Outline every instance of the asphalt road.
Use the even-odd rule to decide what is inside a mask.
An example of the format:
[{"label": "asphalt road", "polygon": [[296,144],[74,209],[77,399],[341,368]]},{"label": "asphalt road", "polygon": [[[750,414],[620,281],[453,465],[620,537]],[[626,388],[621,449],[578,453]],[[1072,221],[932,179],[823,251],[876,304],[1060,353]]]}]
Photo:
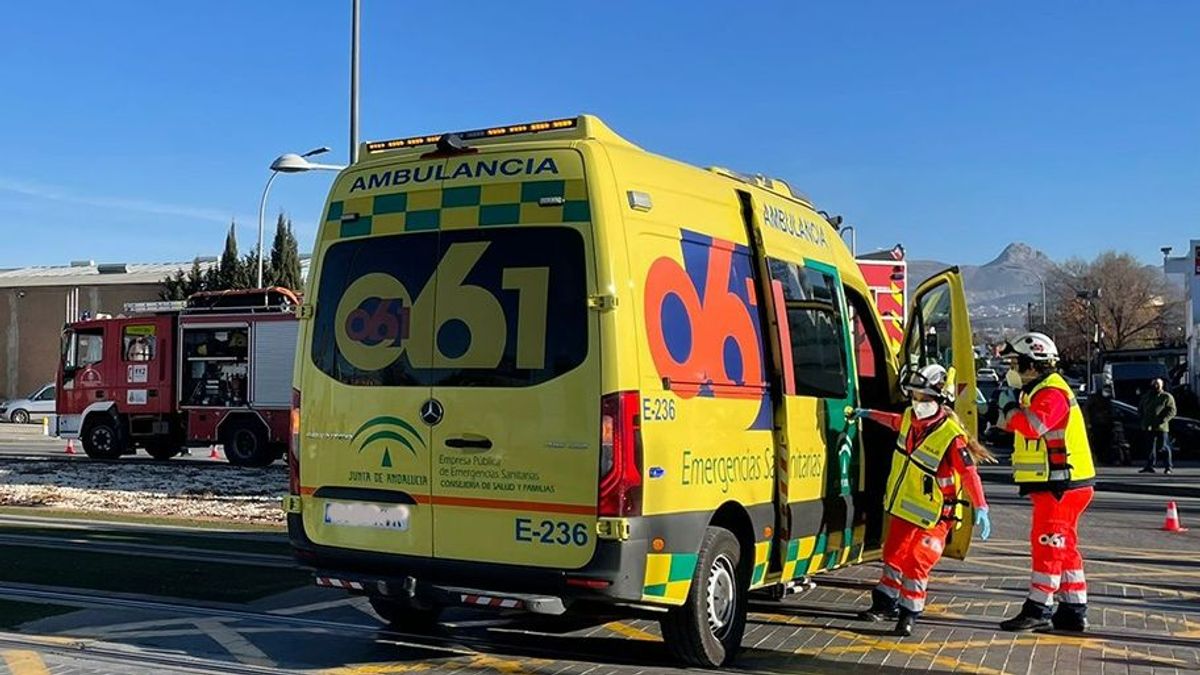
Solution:
[{"label": "asphalt road", "polygon": [[[173,672],[196,673],[401,673],[420,672],[576,674],[676,672],[651,621],[627,620],[588,625],[452,610],[434,635],[411,635],[388,632],[362,599],[307,585],[307,578],[290,570],[285,545],[278,534],[217,533],[0,518],[0,544],[13,561],[41,555],[42,563],[0,567],[0,661],[14,674]],[[1200,470],[1186,466],[1172,477],[1140,475],[1129,469],[1103,469],[1097,498],[1082,522],[1081,536],[1088,562],[1093,629],[1085,638],[1055,634],[1013,635],[999,631],[995,623],[1018,610],[1027,586],[1029,508],[1007,481],[1004,466],[984,470],[995,523],[992,541],[976,544],[967,562],[943,561],[931,581],[931,608],[911,639],[887,636],[888,626],[863,624],[853,619],[879,572],[873,564],[817,578],[818,588],[780,603],[755,601],[743,652],[734,673],[834,673],[850,668],[871,672],[1079,673],[1200,672],[1200,529],[1176,535],[1160,531],[1168,498],[1177,501],[1184,524],[1200,527]]]}]

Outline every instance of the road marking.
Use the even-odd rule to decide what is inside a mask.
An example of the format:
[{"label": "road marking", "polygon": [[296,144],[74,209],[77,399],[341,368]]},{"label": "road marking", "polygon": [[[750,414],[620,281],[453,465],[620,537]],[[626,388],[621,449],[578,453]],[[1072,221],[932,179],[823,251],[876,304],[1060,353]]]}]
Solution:
[{"label": "road marking", "polygon": [[605,628],[624,637],[637,640],[652,641],[660,641],[660,637],[656,635],[623,622],[613,622],[605,624]]},{"label": "road marking", "polygon": [[49,671],[40,655],[36,651],[24,650],[4,650],[0,654],[12,675],[49,675]]},{"label": "road marking", "polygon": [[271,610],[267,613],[282,616],[292,616],[330,609],[341,607],[347,605],[357,604],[357,598],[350,597],[340,599],[309,604]]},{"label": "road marking", "polygon": [[252,665],[271,667],[276,665],[268,656],[235,630],[226,625],[221,619],[193,619],[194,625],[201,631],[220,645],[240,662]]}]

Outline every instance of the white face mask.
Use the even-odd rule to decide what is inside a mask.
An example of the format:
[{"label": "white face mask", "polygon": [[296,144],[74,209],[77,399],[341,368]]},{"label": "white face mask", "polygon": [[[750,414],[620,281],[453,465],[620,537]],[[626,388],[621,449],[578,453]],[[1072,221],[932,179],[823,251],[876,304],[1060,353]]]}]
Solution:
[{"label": "white face mask", "polygon": [[1005,379],[1007,384],[1014,389],[1020,389],[1024,384],[1023,380],[1018,372],[1014,369],[1010,368],[1006,373]]},{"label": "white face mask", "polygon": [[934,401],[915,401],[911,404],[915,416],[920,419],[926,419],[936,414],[939,409],[938,403]]}]

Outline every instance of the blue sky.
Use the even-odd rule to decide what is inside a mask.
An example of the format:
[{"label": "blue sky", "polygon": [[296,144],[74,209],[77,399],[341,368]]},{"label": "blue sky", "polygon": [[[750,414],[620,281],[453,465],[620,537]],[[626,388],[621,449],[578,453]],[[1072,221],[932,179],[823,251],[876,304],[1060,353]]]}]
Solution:
[{"label": "blue sky", "polygon": [[[1156,262],[1160,245],[1184,246],[1200,229],[1200,4],[1176,2],[959,2],[729,3],[725,2],[441,3],[363,0],[362,139],[402,136],[591,112],[646,149],[694,163],[778,175],[857,226],[860,250],[903,242],[913,257],[983,263],[1012,240],[1024,240],[1059,259],[1115,247]],[[346,160],[349,0],[83,3],[50,0],[7,6],[0,36],[6,95],[0,109],[0,267],[63,263],[80,257],[112,262],[185,260],[218,252],[228,220],[236,218],[243,247],[253,245],[258,201],[270,161],[281,152],[331,145],[330,162]],[[284,209],[294,218],[302,248],[309,248],[331,173],[281,176],[272,191],[269,214]]]}]

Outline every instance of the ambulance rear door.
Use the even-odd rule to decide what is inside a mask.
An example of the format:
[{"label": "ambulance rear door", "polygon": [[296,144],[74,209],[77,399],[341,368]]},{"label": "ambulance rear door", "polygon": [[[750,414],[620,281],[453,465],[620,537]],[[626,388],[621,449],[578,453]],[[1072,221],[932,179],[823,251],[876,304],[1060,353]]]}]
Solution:
[{"label": "ambulance rear door", "polygon": [[595,548],[601,429],[599,313],[588,308],[595,286],[595,255],[583,155],[579,150],[554,148],[508,151],[502,147],[449,160],[439,216],[440,235],[430,349],[433,363],[431,396],[419,415],[431,434],[434,557],[442,559],[576,570],[591,560]]}]

